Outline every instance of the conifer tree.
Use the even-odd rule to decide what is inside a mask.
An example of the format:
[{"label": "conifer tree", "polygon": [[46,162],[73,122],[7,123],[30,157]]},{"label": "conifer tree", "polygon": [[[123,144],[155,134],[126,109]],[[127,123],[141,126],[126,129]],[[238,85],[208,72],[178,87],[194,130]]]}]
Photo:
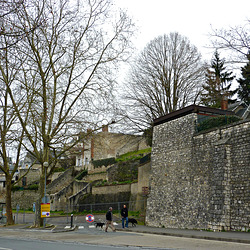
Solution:
[{"label": "conifer tree", "polygon": [[250,105],[250,50],[247,56],[248,60],[248,63],[243,67],[241,69],[242,78],[238,79],[239,86],[237,90],[238,97],[247,104]]},{"label": "conifer tree", "polygon": [[207,69],[206,78],[206,82],[203,86],[204,93],[202,94],[201,103],[207,106],[215,107],[216,108],[220,108],[221,104],[221,102],[224,97],[229,98],[236,92],[231,90],[230,90],[233,78],[235,77],[231,74],[234,72],[228,72],[226,71],[226,67],[224,66],[225,62],[225,60],[220,58],[218,51],[216,50],[212,59],[210,69]]}]

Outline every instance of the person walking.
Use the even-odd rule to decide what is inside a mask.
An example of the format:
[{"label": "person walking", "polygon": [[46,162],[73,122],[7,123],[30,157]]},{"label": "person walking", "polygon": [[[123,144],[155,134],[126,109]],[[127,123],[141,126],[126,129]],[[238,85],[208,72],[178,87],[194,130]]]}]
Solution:
[{"label": "person walking", "polygon": [[113,219],[112,208],[111,206],[106,214],[106,226],[105,231],[106,233],[109,226],[110,226],[113,232],[117,231],[116,230],[113,224]]},{"label": "person walking", "polygon": [[125,204],[124,203],[122,210],[121,208],[122,223],[122,228],[124,228],[124,222],[126,219],[126,225],[125,225],[127,229],[128,227],[128,210]]}]

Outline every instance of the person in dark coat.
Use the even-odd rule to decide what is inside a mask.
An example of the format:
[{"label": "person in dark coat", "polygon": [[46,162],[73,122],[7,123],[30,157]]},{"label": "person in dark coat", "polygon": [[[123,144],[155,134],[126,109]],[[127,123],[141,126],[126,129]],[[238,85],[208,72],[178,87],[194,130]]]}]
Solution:
[{"label": "person in dark coat", "polygon": [[126,225],[125,225],[127,229],[128,227],[128,210],[125,204],[124,203],[122,210],[121,208],[122,223],[122,228],[124,228],[124,222],[126,219]]},{"label": "person in dark coat", "polygon": [[109,226],[109,224],[113,232],[117,231],[116,230],[113,224],[113,220],[112,207],[110,207],[108,212],[106,214],[106,226],[105,231],[106,233]]}]

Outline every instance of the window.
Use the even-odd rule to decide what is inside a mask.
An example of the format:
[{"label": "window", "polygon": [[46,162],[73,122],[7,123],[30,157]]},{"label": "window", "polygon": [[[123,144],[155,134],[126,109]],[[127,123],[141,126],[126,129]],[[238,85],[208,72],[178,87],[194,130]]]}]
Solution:
[{"label": "window", "polygon": [[23,177],[22,182],[22,186],[26,186],[27,184],[27,177]]},{"label": "window", "polygon": [[86,165],[89,164],[89,161],[87,157],[85,159],[85,163]]}]

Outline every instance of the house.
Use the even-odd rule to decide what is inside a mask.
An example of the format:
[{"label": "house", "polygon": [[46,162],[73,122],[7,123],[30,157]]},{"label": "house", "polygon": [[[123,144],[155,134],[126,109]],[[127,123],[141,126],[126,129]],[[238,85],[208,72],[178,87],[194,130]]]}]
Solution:
[{"label": "house", "polygon": [[244,102],[243,101],[239,101],[228,105],[228,109],[226,110],[232,111],[238,116],[242,118],[243,120],[250,119],[250,105],[248,105]]},{"label": "house", "polygon": [[134,135],[118,133],[113,133],[108,131],[108,125],[102,127],[102,131],[98,133],[90,133],[79,143],[71,150],[71,154],[76,157],[76,167],[79,169],[83,169],[85,168],[89,170],[93,170],[93,166],[90,161],[92,161],[110,158],[113,158],[131,151],[135,151],[143,149],[148,148],[148,146],[144,137],[140,135]]},{"label": "house", "polygon": [[[0,190],[4,190],[6,185],[6,180],[4,172],[1,169],[0,172]],[[10,157],[8,157],[9,163],[9,168],[10,174],[14,169],[14,165],[12,161],[12,158]],[[14,183],[18,178],[18,169],[14,174],[12,179],[12,183]],[[0,164],[3,164],[3,161],[1,157],[0,158]]]}]

